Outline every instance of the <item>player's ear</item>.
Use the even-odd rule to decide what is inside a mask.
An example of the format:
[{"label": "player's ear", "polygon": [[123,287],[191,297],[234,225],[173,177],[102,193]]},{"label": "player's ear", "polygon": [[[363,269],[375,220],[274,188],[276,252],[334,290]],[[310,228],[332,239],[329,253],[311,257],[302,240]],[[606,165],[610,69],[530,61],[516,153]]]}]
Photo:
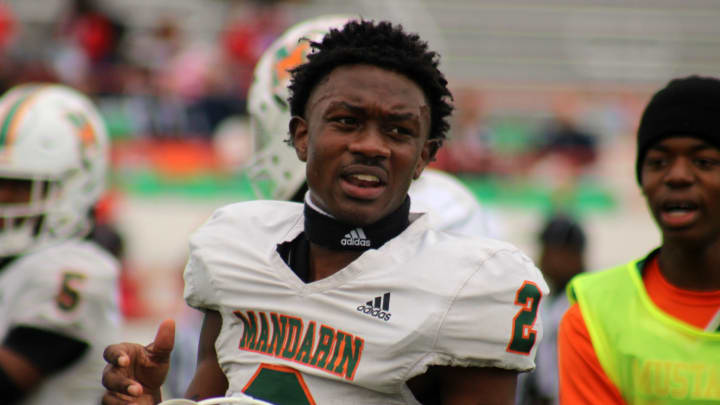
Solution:
[{"label": "player's ear", "polygon": [[293,116],[289,123],[289,129],[292,142],[298,157],[301,161],[306,162],[307,156],[308,132],[308,128],[307,121],[303,118],[299,116]]},{"label": "player's ear", "polygon": [[413,176],[414,180],[418,179],[424,169],[433,159],[436,152],[438,148],[437,139],[429,139],[424,142],[422,149],[420,153],[420,157],[414,171]]}]

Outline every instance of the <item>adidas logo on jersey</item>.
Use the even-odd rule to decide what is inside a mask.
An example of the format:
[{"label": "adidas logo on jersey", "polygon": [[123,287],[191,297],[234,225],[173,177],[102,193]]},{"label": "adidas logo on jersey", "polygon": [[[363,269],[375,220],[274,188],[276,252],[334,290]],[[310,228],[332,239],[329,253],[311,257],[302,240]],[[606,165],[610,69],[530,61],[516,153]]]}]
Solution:
[{"label": "adidas logo on jersey", "polygon": [[356,309],[361,312],[369,316],[375,317],[383,320],[387,322],[391,318],[391,313],[389,312],[390,296],[390,292],[386,292],[383,296],[377,296],[372,300],[368,301],[363,305],[359,305]]},{"label": "adidas logo on jersey", "polygon": [[366,236],[362,228],[359,227],[346,234],[340,242],[342,246],[356,246],[369,247],[371,246],[371,242]]}]

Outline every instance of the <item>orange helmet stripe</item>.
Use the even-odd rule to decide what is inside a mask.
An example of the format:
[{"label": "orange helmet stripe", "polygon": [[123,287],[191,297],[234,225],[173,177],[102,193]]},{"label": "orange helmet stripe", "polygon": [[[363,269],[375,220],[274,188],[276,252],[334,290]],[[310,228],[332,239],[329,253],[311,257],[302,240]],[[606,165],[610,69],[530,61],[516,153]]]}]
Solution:
[{"label": "orange helmet stripe", "polygon": [[0,127],[0,147],[10,147],[16,138],[16,133],[23,114],[32,103],[35,97],[42,89],[41,87],[22,96],[10,107],[9,111]]}]

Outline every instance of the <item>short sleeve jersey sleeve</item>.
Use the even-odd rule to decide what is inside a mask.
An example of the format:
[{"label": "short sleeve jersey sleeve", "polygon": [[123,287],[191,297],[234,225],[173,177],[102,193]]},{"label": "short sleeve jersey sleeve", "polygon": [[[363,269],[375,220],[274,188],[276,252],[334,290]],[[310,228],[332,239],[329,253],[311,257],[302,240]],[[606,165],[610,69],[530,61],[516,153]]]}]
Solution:
[{"label": "short sleeve jersey sleeve", "polygon": [[219,208],[210,216],[206,222],[191,235],[189,245],[189,257],[183,273],[184,283],[184,299],[189,306],[199,309],[219,310],[219,300],[217,286],[213,285],[218,266],[213,266],[209,263],[226,260],[227,252],[234,250],[231,243],[238,241],[237,229],[247,229],[247,219],[241,214],[248,209],[233,209],[240,203]]},{"label": "short sleeve jersey sleeve", "polygon": [[190,256],[185,268],[183,275],[185,284],[184,289],[184,297],[188,305],[199,310],[206,309],[217,310],[217,301],[215,297],[215,292],[212,286],[209,273],[200,253],[198,250],[191,250]]},{"label": "short sleeve jersey sleeve", "polygon": [[489,255],[461,286],[442,322],[436,344],[437,353],[446,353],[448,364],[455,366],[493,367],[520,371],[533,370],[537,346],[543,334],[539,308],[539,303],[549,290],[539,271],[528,257],[518,250],[504,249]]}]

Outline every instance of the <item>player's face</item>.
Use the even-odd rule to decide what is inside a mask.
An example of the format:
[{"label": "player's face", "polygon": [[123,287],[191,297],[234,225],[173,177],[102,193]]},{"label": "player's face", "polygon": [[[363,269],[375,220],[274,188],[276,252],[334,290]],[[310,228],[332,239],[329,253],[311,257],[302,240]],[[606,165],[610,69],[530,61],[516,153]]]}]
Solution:
[{"label": "player's face", "polygon": [[663,242],[682,241],[695,241],[699,243],[706,243],[720,240],[720,150],[713,146],[699,139],[691,137],[672,137],[659,142],[648,151],[642,166],[642,189],[651,211],[663,234]]},{"label": "player's face", "polygon": [[299,158],[307,163],[306,174],[313,201],[338,219],[356,225],[367,225],[375,222],[398,208],[405,199],[411,180],[418,177],[430,159],[430,144],[428,140],[430,125],[430,109],[423,92],[417,84],[403,75],[370,65],[345,65],[337,68],[315,87],[307,103],[305,118],[294,117],[290,124]]},{"label": "player's face", "polygon": [[[30,202],[31,186],[31,181],[27,180],[0,178],[0,209],[6,206]],[[5,220],[0,216],[0,229],[5,228]]]}]

